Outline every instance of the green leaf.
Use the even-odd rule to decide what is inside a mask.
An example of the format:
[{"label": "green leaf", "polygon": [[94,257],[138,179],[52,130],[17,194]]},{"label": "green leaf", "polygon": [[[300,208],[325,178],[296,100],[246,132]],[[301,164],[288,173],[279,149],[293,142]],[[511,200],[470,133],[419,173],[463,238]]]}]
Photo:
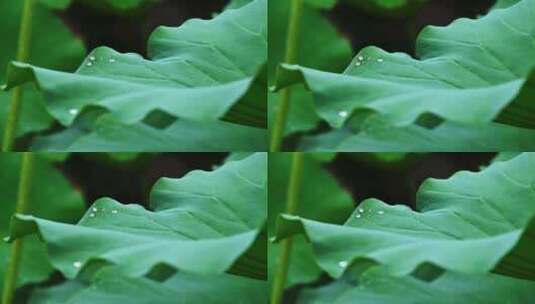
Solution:
[{"label": "green leaf", "polygon": [[236,303],[236,299],[246,299],[247,303],[264,303],[266,298],[266,283],[261,281],[225,274],[214,276],[203,276],[181,272],[162,282],[153,281],[146,278],[129,278],[116,273],[112,267],[103,270],[98,273],[89,287],[75,281],[71,281],[53,288],[37,290],[32,296],[30,304],[80,304],[85,303],[114,304],[122,302],[174,304],[179,303],[215,303],[219,304]]},{"label": "green leaf", "polygon": [[516,157],[521,154],[523,153],[519,152],[500,152],[492,159],[491,163],[499,162],[500,161],[507,161]]},{"label": "green leaf", "polygon": [[94,50],[75,73],[66,73],[15,62],[9,66],[7,89],[34,80],[45,95],[47,111],[63,125],[70,125],[86,107],[95,106],[107,109],[118,119],[126,123],[137,123],[154,110],[160,110],[176,117],[201,121],[216,121],[228,116],[232,122],[259,127],[266,126],[265,100],[256,97],[265,95],[265,87],[253,85],[254,80],[264,78],[259,74],[266,60],[266,0],[257,0],[237,10],[227,10],[211,20],[191,20],[178,28],[160,27],[151,36],[148,46],[149,60],[135,54],[122,54],[104,46]]},{"label": "green leaf", "polygon": [[74,278],[81,270],[98,268],[105,264],[115,264],[121,272],[130,276],[143,276],[158,265],[165,265],[181,270],[204,274],[228,272],[261,279],[266,277],[266,235],[262,232],[266,217],[266,174],[267,158],[265,153],[258,153],[240,161],[231,161],[213,172],[194,171],[180,179],[161,178],[154,186],[151,193],[151,206],[154,211],[149,211],[137,204],[123,205],[107,197],[97,200],[77,225],[68,225],[31,216],[17,215],[12,220],[12,239],[28,234],[39,232],[47,246],[52,264],[68,278]]},{"label": "green leaf", "polygon": [[[353,203],[351,195],[344,189],[339,184],[324,166],[321,156],[325,155],[324,153],[306,154],[303,167],[302,190],[299,197],[300,207],[297,212],[299,215],[316,220],[337,223],[342,223],[352,211],[353,207]],[[290,172],[292,155],[291,153],[276,153],[269,156],[269,210],[269,214],[277,215],[284,212]],[[271,216],[268,221],[268,230],[272,236],[275,232],[276,216]],[[328,154],[327,163],[333,155]],[[324,203],[328,201],[328,206]]]},{"label": "green leaf", "polygon": [[494,10],[486,16],[476,20],[460,19],[445,27],[427,27],[420,35],[417,41],[418,60],[402,53],[389,53],[375,47],[367,47],[359,53],[343,74],[330,73],[298,66],[282,65],[278,84],[279,88],[295,83],[304,83],[315,96],[315,109],[319,116],[334,128],[341,128],[351,116],[371,111],[383,114],[397,127],[408,126],[429,114],[450,122],[476,126],[480,125],[487,126],[496,121],[518,127],[534,128],[535,108],[531,102],[535,93],[535,73],[531,72],[535,64],[532,54],[535,50],[533,42],[535,30],[531,17],[535,10],[535,0],[525,0],[505,10]]},{"label": "green leaf", "polygon": [[30,304],[65,304],[69,299],[88,286],[88,284],[84,282],[76,280],[69,280],[59,285],[46,288],[39,287],[33,290],[32,294],[29,301]]},{"label": "green leaf", "polygon": [[511,6],[516,4],[522,0],[497,0],[496,4],[492,7],[492,9],[496,9],[507,8]]},{"label": "green leaf", "polygon": [[236,9],[246,5],[253,1],[254,0],[231,0],[231,2],[227,5],[226,9]]},{"label": "green leaf", "polygon": [[491,271],[523,279],[535,280],[535,260],[531,254],[534,244],[532,237],[535,230],[535,206],[533,202],[535,198],[535,153],[525,153],[508,161],[494,163],[479,173],[460,172],[445,180],[428,179],[420,188],[417,195],[418,213],[403,205],[390,206],[376,199],[370,199],[363,201],[343,226],[324,223],[292,216],[284,216],[281,220],[277,235],[281,238],[296,233],[305,233],[312,243],[319,265],[335,278],[341,276],[347,266],[364,267],[374,264],[379,264],[393,275],[404,275],[417,272],[429,266],[470,274],[485,273]]},{"label": "green leaf", "polygon": [[487,304],[500,304],[505,303],[516,304],[529,303],[535,294],[535,283],[496,275],[487,275],[473,276],[449,272],[432,282],[425,282],[412,277],[398,277],[386,276],[382,273],[370,270],[364,274],[358,284],[349,280],[340,280],[323,287],[316,289],[307,288],[301,295],[298,302],[300,304],[310,303],[321,304],[339,304],[354,303],[356,298],[361,304],[380,304],[385,303],[408,304],[425,304],[429,303],[444,304],[456,303]]},{"label": "green leaf", "polygon": [[[79,219],[83,212],[83,201],[80,193],[74,189],[64,177],[56,170],[51,162],[39,155],[34,164],[34,177],[29,199],[31,203],[31,213],[46,219],[67,222],[73,222]],[[0,237],[8,236],[9,218],[14,214],[19,181],[21,162],[21,155],[14,153],[1,153],[0,158],[0,188],[2,193],[1,200],[2,211],[0,215]],[[47,278],[53,270],[45,251],[45,247],[35,235],[24,238],[23,254],[20,272],[16,286],[39,282]],[[0,286],[0,292],[3,285],[4,275],[7,264],[3,262],[8,259],[10,245],[4,242],[0,242]]]},{"label": "green leaf", "polygon": [[[303,169],[302,189],[300,193],[298,214],[305,217],[332,223],[341,223],[350,214],[353,207],[352,198],[345,190],[341,188],[335,180],[322,165],[323,165],[314,154],[306,154]],[[268,231],[270,235],[275,235],[275,221],[277,215],[284,212],[292,157],[290,153],[276,153],[269,156],[269,196],[268,213],[271,215],[268,220]],[[287,288],[296,284],[311,282],[318,278],[321,272],[315,261],[311,250],[302,238],[295,238],[293,244],[287,284]],[[269,243],[269,275],[273,274],[276,266],[279,253],[279,244]]]},{"label": "green leaf", "polygon": [[[306,5],[303,10],[302,23],[298,55],[299,63],[305,66],[335,72],[342,71],[346,63],[350,60],[352,53],[349,42],[339,34],[334,26],[317,10]],[[288,22],[291,1],[283,0],[270,0],[268,4],[269,16],[269,53],[268,72],[270,84],[274,84],[277,66],[281,61],[283,63],[286,46],[286,39],[288,28]],[[313,129],[320,121],[318,115],[314,112],[312,95],[300,86],[292,89],[292,97],[288,122],[286,130],[286,134]],[[277,110],[278,94],[269,93],[268,98],[270,123],[273,123],[273,119]],[[327,45],[330,47],[316,47],[319,45]]]},{"label": "green leaf", "polygon": [[36,138],[31,150],[40,151],[100,152],[122,151],[143,152],[179,151],[184,152],[189,151],[194,152],[202,150],[203,152],[234,151],[261,151],[266,150],[267,137],[266,130],[219,121],[211,122],[199,122],[180,119],[163,129],[159,129],[142,123],[130,125],[122,123],[107,115],[102,115],[87,131],[85,123],[75,124],[66,130],[50,135]]},{"label": "green leaf", "polygon": [[345,127],[315,136],[304,137],[299,148],[308,151],[349,151],[372,152],[384,151],[413,152],[459,152],[464,151],[493,152],[508,149],[515,151],[528,151],[532,149],[535,142],[535,131],[527,129],[513,127],[500,124],[491,124],[487,126],[461,124],[452,122],[446,122],[433,129],[415,125],[410,125],[403,127],[396,127],[383,117],[377,115],[373,115],[364,120],[361,124],[348,123]]},{"label": "green leaf", "polygon": [[[86,53],[81,41],[70,32],[58,17],[41,5],[36,4],[32,21],[32,32],[37,33],[48,33],[44,35],[33,35],[31,42],[32,49],[29,62],[45,67],[60,70],[73,70]],[[4,73],[10,60],[15,59],[18,45],[18,37],[23,1],[14,0],[0,2],[0,35],[2,39],[2,48],[0,48],[0,84],[5,81]],[[28,133],[45,129],[52,125],[53,119],[45,109],[43,100],[34,86],[27,85],[24,89],[24,93],[19,122],[19,127],[16,135],[21,136]],[[0,134],[3,134],[12,94],[0,91]]]}]

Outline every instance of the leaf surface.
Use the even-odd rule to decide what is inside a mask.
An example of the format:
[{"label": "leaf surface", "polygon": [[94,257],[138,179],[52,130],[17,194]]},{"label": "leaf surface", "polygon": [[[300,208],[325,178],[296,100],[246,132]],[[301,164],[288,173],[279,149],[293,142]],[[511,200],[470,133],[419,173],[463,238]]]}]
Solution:
[{"label": "leaf surface", "polygon": [[401,53],[389,53],[375,47],[364,48],[354,59],[342,75],[298,66],[283,65],[278,80],[278,88],[297,83],[304,83],[315,96],[315,109],[319,116],[334,128],[340,128],[354,114],[359,114],[370,110],[386,116],[396,127],[407,126],[415,123],[424,116],[430,114],[447,121],[475,126],[488,126],[491,122],[496,121],[518,127],[533,128],[535,108],[531,101],[535,95],[534,77],[533,69],[535,62],[530,54],[535,53],[533,16],[535,12],[535,0],[524,0],[504,10],[493,10],[486,16],[475,20],[459,19],[446,27],[428,27],[421,32],[417,41],[417,59]]},{"label": "leaf surface", "polygon": [[533,233],[535,229],[535,179],[532,173],[535,168],[535,153],[525,153],[508,161],[494,163],[479,173],[460,172],[445,180],[428,179],[420,188],[417,195],[418,213],[402,205],[390,206],[374,198],[363,201],[343,226],[324,223],[291,216],[282,216],[277,234],[279,238],[298,233],[305,233],[312,243],[319,265],[334,277],[340,277],[349,264],[364,268],[372,264],[379,264],[391,274],[399,276],[417,272],[425,267],[431,266],[463,273],[478,274],[492,271],[523,279],[535,280],[535,261],[530,253],[533,249]]},{"label": "leaf surface", "polygon": [[70,281],[61,285],[46,289],[40,289],[32,295],[30,304],[80,304],[84,303],[115,304],[119,302],[151,303],[168,304],[189,303],[219,303],[224,304],[236,303],[238,298],[243,303],[264,303],[266,298],[266,283],[261,281],[226,274],[213,276],[203,276],[179,272],[163,282],[159,282],[144,278],[128,278],[117,273],[111,268],[100,271],[89,286],[74,281]]},{"label": "leaf surface", "polygon": [[492,152],[504,150],[521,151],[529,151],[533,148],[535,141],[535,130],[519,128],[506,125],[493,123],[487,126],[476,126],[450,122],[446,122],[433,129],[417,125],[410,125],[402,127],[397,127],[384,118],[378,115],[372,115],[360,123],[349,122],[345,127],[315,136],[307,136],[303,138],[300,148],[306,151],[329,151],[390,152],[394,151],[401,152],[460,152],[465,151]]},{"label": "leaf surface", "polygon": [[38,231],[46,244],[53,265],[68,278],[73,278],[82,270],[97,268],[105,264],[115,264],[122,273],[131,276],[145,275],[158,265],[165,265],[180,270],[203,274],[223,273],[227,271],[263,280],[266,275],[266,238],[262,231],[266,218],[266,174],[267,158],[265,153],[257,153],[243,160],[229,162],[213,172],[194,171],[180,179],[161,178],[151,191],[151,206],[154,211],[150,211],[137,204],[124,205],[106,197],[96,201],[77,225],[70,225],[19,214],[12,219],[12,239]]},{"label": "leaf surface", "polygon": [[142,123],[138,123],[131,125],[123,123],[109,116],[103,115],[88,130],[85,123],[75,124],[66,130],[50,135],[39,137],[33,143],[32,150],[37,151],[104,152],[110,152],[114,151],[121,152],[152,152],[171,151],[184,152],[188,151],[195,152],[199,151],[208,152],[237,151],[261,151],[266,150],[267,137],[266,130],[219,121],[211,122],[201,122],[179,119],[163,129],[158,128]]},{"label": "leaf surface", "polygon": [[460,303],[503,304],[501,303],[520,304],[530,302],[535,295],[534,282],[519,280],[497,275],[486,275],[474,276],[452,273],[447,273],[432,282],[425,282],[409,276],[398,278],[370,271],[364,274],[359,284],[348,280],[337,281],[327,286],[316,289],[308,289],[303,292],[298,302],[299,304],[312,303],[319,304],[328,303],[339,304],[354,303],[356,298],[361,304],[379,304],[386,303],[409,304],[421,304],[434,303],[439,304]]},{"label": "leaf surface", "polygon": [[[335,223],[342,223],[352,211],[353,207],[352,198],[323,167],[323,163],[314,158],[313,153],[305,156],[303,176],[299,201],[300,207],[297,212],[301,216],[321,221]],[[269,155],[269,196],[268,213],[271,215],[268,220],[268,231],[271,237],[275,234],[275,222],[277,214],[284,213],[292,158],[291,153],[278,153]],[[318,278],[322,272],[314,260],[313,253],[303,238],[294,238],[288,276],[287,287],[302,283],[308,283]],[[275,243],[269,243],[269,274],[273,275],[279,254],[279,245]]]},{"label": "leaf surface", "polygon": [[64,125],[70,125],[79,114],[88,106],[104,107],[122,122],[133,123],[140,121],[151,112],[159,110],[177,117],[201,121],[215,121],[226,117],[233,122],[265,128],[265,100],[257,96],[265,96],[265,87],[258,87],[253,84],[266,60],[267,35],[266,30],[266,0],[257,0],[239,9],[227,10],[211,20],[190,20],[178,28],[160,27],[151,36],[148,46],[149,60],[137,54],[123,54],[102,46],[94,50],[75,73],[66,73],[16,62],[11,64],[8,73],[8,88],[33,80],[44,93],[47,109],[54,118]]},{"label": "leaf surface", "polygon": [[522,0],[497,0],[495,6],[494,4],[493,9],[497,9],[510,7],[511,6],[517,3]]},{"label": "leaf surface", "polygon": [[[33,35],[31,41],[31,51],[29,61],[34,64],[53,69],[62,70],[72,70],[83,58],[85,51],[81,41],[72,34],[56,15],[41,5],[36,3],[32,20],[32,29],[33,33],[46,32],[48,35]],[[2,48],[0,48],[0,84],[5,82],[5,72],[10,61],[15,59],[17,51],[19,30],[23,1],[15,0],[8,0],[0,2],[0,35],[2,39]],[[45,129],[51,125],[53,121],[52,117],[45,110],[43,98],[39,95],[38,91],[34,86],[28,85],[24,87],[23,101],[19,121],[19,128],[16,135],[21,136],[28,133]],[[0,91],[0,134],[3,134],[8,113],[12,93]],[[50,44],[56,47],[50,48]]]},{"label": "leaf surface", "polygon": [[[67,222],[74,222],[82,215],[84,207],[82,197],[54,167],[52,163],[39,155],[34,164],[34,175],[40,177],[34,179],[29,198],[32,208],[31,213],[46,219]],[[0,188],[2,192],[1,200],[2,211],[0,215],[0,237],[3,238],[9,234],[9,219],[15,211],[21,164],[21,155],[14,153],[1,153],[0,158]],[[35,235],[24,238],[21,268],[17,286],[22,286],[26,284],[39,282],[47,278],[53,270],[46,253],[44,246]],[[4,274],[7,266],[4,262],[9,258],[10,245],[4,242],[0,242],[0,286],[0,290],[3,286]]]},{"label": "leaf surface", "polygon": [[[352,52],[348,41],[341,36],[333,25],[313,6],[305,5],[303,11],[301,37],[299,41],[299,51],[298,56],[300,64],[308,67],[335,72],[339,72],[343,70],[345,64],[350,60]],[[281,0],[270,0],[268,4],[269,16],[269,53],[268,72],[270,84],[275,84],[276,71],[278,63],[283,62],[286,46],[286,39],[288,28],[288,21],[291,1]],[[293,87],[289,117],[286,130],[286,134],[313,129],[321,121],[314,110],[312,95],[301,86]],[[270,113],[269,117],[271,125],[277,111],[278,95],[270,92],[268,96]],[[329,1],[310,1],[306,4],[325,4],[329,7]],[[317,47],[319,45],[329,45],[329,48]],[[330,1],[332,5],[335,1]]]}]

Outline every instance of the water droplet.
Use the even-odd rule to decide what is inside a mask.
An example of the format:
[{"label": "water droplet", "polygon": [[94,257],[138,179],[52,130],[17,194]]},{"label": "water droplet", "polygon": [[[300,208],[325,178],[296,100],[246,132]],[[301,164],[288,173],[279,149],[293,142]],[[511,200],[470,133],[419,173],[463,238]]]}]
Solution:
[{"label": "water droplet", "polygon": [[378,62],[384,62],[384,59],[380,58],[381,59],[377,59]]},{"label": "water droplet", "polygon": [[76,109],[72,108],[74,109],[70,109],[69,112],[71,115],[77,115],[79,111],[80,110]]},{"label": "water droplet", "polygon": [[364,57],[363,56],[359,56],[358,59],[358,60],[363,61],[364,59]]},{"label": "water droplet", "polygon": [[92,213],[88,215],[92,218],[96,217],[95,216],[95,215],[96,214]]},{"label": "water droplet", "polygon": [[96,212],[99,210],[95,207],[94,207],[91,209],[95,212]]},{"label": "water droplet", "polygon": [[92,62],[87,62],[86,66],[90,67],[94,65],[93,64]]},{"label": "water droplet", "polygon": [[350,114],[346,111],[341,111],[337,113],[339,114],[338,115],[343,118],[345,118]]},{"label": "water droplet", "polygon": [[340,261],[338,264],[340,267],[345,268],[348,266],[348,262],[346,261]]},{"label": "water droplet", "polygon": [[113,215],[114,214],[117,214],[119,212],[116,210],[112,210]]},{"label": "water droplet", "polygon": [[384,215],[384,211],[380,210],[379,212],[378,210],[378,214],[382,215],[383,213]]},{"label": "water droplet", "polygon": [[74,267],[76,268],[80,268],[82,266],[82,262],[78,261],[75,261],[73,264]]},{"label": "water droplet", "polygon": [[360,213],[364,213],[366,211],[362,208],[360,208],[358,210]]},{"label": "water droplet", "polygon": [[357,61],[355,65],[357,66],[361,66],[362,63],[358,61]]},{"label": "water droplet", "polygon": [[112,58],[108,60],[110,61],[108,62],[112,63],[116,62],[116,60]]},{"label": "water droplet", "polygon": [[357,218],[361,218],[361,214],[359,214],[357,213],[355,217]]},{"label": "water droplet", "polygon": [[95,61],[96,59],[96,57],[92,56],[91,55],[89,59],[92,61]]}]

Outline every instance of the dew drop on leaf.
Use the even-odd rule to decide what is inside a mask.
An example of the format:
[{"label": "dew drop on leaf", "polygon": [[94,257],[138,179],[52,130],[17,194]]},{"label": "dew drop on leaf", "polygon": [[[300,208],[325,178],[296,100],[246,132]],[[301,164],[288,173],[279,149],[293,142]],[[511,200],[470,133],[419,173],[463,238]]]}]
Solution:
[{"label": "dew drop on leaf", "polygon": [[93,63],[92,62],[88,62],[86,65],[89,67],[93,66]]},{"label": "dew drop on leaf", "polygon": [[341,117],[346,118],[348,116],[348,112],[346,111],[341,111],[337,113],[339,114],[338,115]]},{"label": "dew drop on leaf", "polygon": [[112,210],[113,215],[114,214],[117,214],[119,212],[116,210]]},{"label": "dew drop on leaf", "polygon": [[346,261],[340,261],[338,264],[340,267],[345,268],[348,266],[348,262]]},{"label": "dew drop on leaf", "polygon": [[380,58],[381,59],[377,59],[378,62],[384,62],[384,59]]},{"label": "dew drop on leaf", "polygon": [[379,212],[378,210],[378,214],[382,215],[383,213],[384,215],[384,211],[380,210]]},{"label": "dew drop on leaf", "polygon": [[92,212],[89,216],[93,218],[95,217],[95,214],[93,213]]},{"label": "dew drop on leaf", "polygon": [[362,208],[360,208],[359,207],[358,212],[363,213],[366,211]]},{"label": "dew drop on leaf", "polygon": [[116,60],[112,58],[108,60],[110,61],[108,62],[112,63],[116,62]]},{"label": "dew drop on leaf", "polygon": [[75,261],[73,264],[74,267],[76,268],[80,268],[82,266],[82,262],[78,261]]},{"label": "dew drop on leaf", "polygon": [[364,59],[364,57],[363,56],[359,56],[358,59],[358,60],[363,61]]}]

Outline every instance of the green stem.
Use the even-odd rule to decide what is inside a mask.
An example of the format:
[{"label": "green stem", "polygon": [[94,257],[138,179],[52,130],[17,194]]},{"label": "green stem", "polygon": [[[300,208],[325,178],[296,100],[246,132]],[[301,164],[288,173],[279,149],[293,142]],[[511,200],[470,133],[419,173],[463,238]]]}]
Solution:
[{"label": "green stem", "polygon": [[[4,134],[2,148],[2,152],[8,152],[12,150],[17,129],[18,126],[19,114],[21,106],[23,91],[21,86],[14,88],[11,100],[9,113],[7,119]],[[34,4],[34,0],[25,0],[21,20],[18,44],[18,50],[16,60],[19,61],[24,62],[28,60],[30,51],[30,46],[33,10]]]},{"label": "green stem", "polygon": [[[298,54],[301,26],[301,22],[303,11],[303,0],[292,0],[291,9],[289,20],[289,26],[286,45],[285,63],[292,64],[296,63]],[[285,88],[280,93],[280,97],[278,105],[278,109],[274,124],[272,131],[270,150],[272,152],[280,151],[283,138],[290,106],[291,92],[291,88]]]},{"label": "green stem", "polygon": [[[286,283],[291,252],[293,243],[291,238],[287,238],[281,242],[281,247],[277,263],[277,267],[271,290],[271,304],[279,304],[281,303]],[[290,178],[288,187],[286,209],[286,214],[296,214],[299,204],[299,199],[303,169],[304,156],[302,152],[294,152],[292,159],[292,164],[290,172]]]},{"label": "green stem", "polygon": [[[23,239],[16,239],[11,246],[10,257],[5,274],[2,298],[2,304],[12,304],[21,262],[23,242]],[[27,213],[29,205],[29,198],[31,183],[34,155],[28,152],[24,152],[22,158],[21,172],[20,174],[16,209],[16,213],[22,214]]]}]

